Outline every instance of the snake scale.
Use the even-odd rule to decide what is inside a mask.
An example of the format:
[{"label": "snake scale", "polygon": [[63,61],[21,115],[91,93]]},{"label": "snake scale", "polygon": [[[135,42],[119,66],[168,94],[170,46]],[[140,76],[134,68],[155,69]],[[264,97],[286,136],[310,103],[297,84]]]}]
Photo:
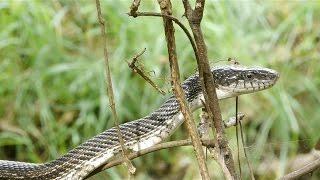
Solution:
[{"label": "snake scale", "polygon": [[[59,158],[50,162],[39,164],[12,161],[0,160],[0,179],[83,179],[95,169],[107,162],[118,154],[120,148],[117,133],[115,128],[111,128],[95,136]],[[164,140],[174,132],[184,120],[182,115],[179,109],[179,105],[175,97],[171,96],[155,111],[143,118],[120,125],[120,129],[124,139],[126,147],[134,151],[145,149],[154,145]],[[278,73],[271,69],[255,67],[248,67],[237,65],[227,65],[223,66],[218,66],[211,69],[215,82],[218,99],[223,99],[266,89],[274,85],[279,77]],[[194,110],[201,107],[203,98],[198,73],[191,76],[183,82],[182,86],[191,109]]]}]

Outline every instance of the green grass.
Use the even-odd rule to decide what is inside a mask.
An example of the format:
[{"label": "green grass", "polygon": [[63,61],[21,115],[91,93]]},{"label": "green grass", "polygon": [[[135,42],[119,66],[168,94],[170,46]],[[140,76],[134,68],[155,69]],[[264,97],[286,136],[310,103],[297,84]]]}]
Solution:
[{"label": "green grass", "polygon": [[[42,162],[54,159],[89,138],[113,125],[106,95],[102,46],[99,27],[97,21],[94,1],[0,1],[0,159],[7,159],[32,162]],[[227,2],[207,1],[204,18],[202,24],[210,58],[213,62],[231,57],[237,58],[242,64],[252,66],[258,65],[272,68],[280,72],[281,77],[277,85],[270,90],[240,97],[240,110],[246,114],[245,132],[250,160],[257,168],[267,161],[279,161],[278,171],[274,174],[267,171],[256,174],[262,179],[278,177],[283,175],[290,159],[303,152],[309,151],[320,137],[319,131],[320,125],[320,67],[319,63],[320,47],[320,4],[316,2],[297,2],[293,1],[273,2],[248,1],[242,2],[231,1]],[[161,19],[149,17],[131,18],[126,15],[131,2],[127,0],[116,1],[106,0],[101,2],[107,25],[108,42],[117,109],[121,122],[127,122],[141,117],[151,112],[163,102],[164,98],[140,78],[132,73],[124,62],[146,47],[148,51],[141,57],[146,70],[155,71],[150,75],[163,89],[170,90],[167,52]],[[178,177],[181,172],[186,172],[184,179],[200,178],[191,147],[166,150],[147,155],[134,161],[137,171],[136,179],[163,178]],[[196,65],[191,47],[182,31],[177,26],[176,33],[177,48],[183,79],[195,72]],[[95,179],[111,178],[120,179],[127,176],[124,167],[110,169],[98,175]],[[227,100],[220,103],[224,117],[232,116],[235,110],[233,100]],[[152,11],[159,11],[157,4],[152,1],[142,1],[141,10]],[[183,9],[180,1],[174,1],[174,14],[186,24],[185,18],[180,18],[183,14]],[[235,130],[227,130],[232,149],[236,149]],[[173,135],[172,140],[186,137],[186,131],[183,126]],[[218,170],[210,171],[213,177],[222,177]],[[218,169],[216,163],[210,160],[210,169]]]}]

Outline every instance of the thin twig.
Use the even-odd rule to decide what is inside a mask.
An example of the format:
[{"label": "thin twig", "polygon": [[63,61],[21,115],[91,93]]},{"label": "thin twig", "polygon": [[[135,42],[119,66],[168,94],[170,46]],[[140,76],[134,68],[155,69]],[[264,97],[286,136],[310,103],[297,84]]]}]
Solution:
[{"label": "thin twig", "polygon": [[128,158],[126,157],[126,153],[124,145],[124,140],[123,140],[119,126],[119,122],[118,117],[116,111],[114,97],[112,84],[111,75],[109,64],[108,54],[107,47],[107,40],[105,30],[105,22],[101,12],[100,1],[96,0],[97,15],[101,30],[103,41],[104,56],[105,62],[105,69],[107,80],[107,92],[109,99],[109,101],[112,112],[114,118],[114,122],[117,130],[117,133],[121,147],[123,157],[126,159],[125,164],[131,174],[135,174],[134,173],[136,169],[132,164]]},{"label": "thin twig", "polygon": [[138,54],[133,57],[131,62],[127,62],[129,67],[133,70],[133,72],[137,73],[146,81],[160,93],[163,95],[165,95],[165,92],[158,87],[144,72],[144,71],[139,68],[135,63],[137,62],[139,57],[146,51],[146,48],[144,48],[143,51],[142,51]]},{"label": "thin twig", "polygon": [[240,126],[240,130],[242,143],[243,149],[247,164],[250,171],[250,175],[252,180],[256,180],[255,179],[254,175],[253,170],[249,161],[247,153],[246,148],[244,148],[246,146],[244,140],[243,130],[242,123],[243,122],[239,121]]},{"label": "thin twig", "polygon": [[[243,131],[242,123],[238,118],[238,116],[236,116],[236,125],[237,123],[236,127],[237,125],[236,131],[238,131],[238,125],[240,126],[241,140],[244,153],[246,161],[248,167],[250,172],[250,176],[252,180],[256,180],[255,179],[252,168],[250,164],[246,150],[245,145]],[[238,155],[239,166],[240,174],[240,178],[242,178],[241,171],[240,159],[239,154],[239,149],[238,136],[238,132],[236,132],[237,136]],[[236,96],[236,114],[238,114],[239,104],[239,96]],[[234,65],[235,63],[240,64],[237,61],[234,61]]]},{"label": "thin twig", "polygon": [[[239,176],[241,180],[242,177],[242,172],[241,167],[240,154],[239,139],[238,133],[239,123],[238,117],[236,116],[236,133],[237,149],[238,156],[238,160]],[[238,96],[236,96],[236,115],[238,114]]]},{"label": "thin twig", "polygon": [[[163,18],[163,22],[164,26],[168,52],[169,56],[170,69],[171,73],[171,78],[174,91],[176,97],[180,106],[180,109],[184,117],[188,132],[192,142],[193,148],[194,146],[195,153],[202,178],[202,179],[209,180],[210,178],[205,160],[205,158],[198,132],[190,110],[185,97],[185,94],[182,88],[180,80],[179,66],[178,65],[176,49],[174,31],[173,21],[167,18]],[[171,15],[172,13],[171,3],[170,0],[158,0],[161,10],[161,14]]]}]

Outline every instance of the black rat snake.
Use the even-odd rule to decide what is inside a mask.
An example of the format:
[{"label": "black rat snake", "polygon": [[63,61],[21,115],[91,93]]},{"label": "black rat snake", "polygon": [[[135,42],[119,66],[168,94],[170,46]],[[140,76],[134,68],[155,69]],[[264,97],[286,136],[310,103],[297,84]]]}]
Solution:
[{"label": "black rat snake", "polygon": [[[39,164],[11,161],[0,160],[0,179],[82,179],[95,169],[102,165],[116,155],[120,150],[117,133],[115,128],[111,128],[99,134],[85,142],[61,157],[50,162]],[[183,117],[180,112],[178,103],[175,97],[171,96],[161,107],[147,116],[137,120],[120,125],[120,129],[127,148],[136,151],[150,147],[162,141],[172,134],[183,121]],[[275,84],[279,76],[277,72],[271,69],[255,67],[250,68],[238,65],[229,65],[212,68],[211,71],[214,77],[218,99],[222,99],[267,89]],[[203,97],[198,75],[195,74],[184,81],[182,85],[188,102],[191,109],[194,110],[202,106],[201,101]]]}]

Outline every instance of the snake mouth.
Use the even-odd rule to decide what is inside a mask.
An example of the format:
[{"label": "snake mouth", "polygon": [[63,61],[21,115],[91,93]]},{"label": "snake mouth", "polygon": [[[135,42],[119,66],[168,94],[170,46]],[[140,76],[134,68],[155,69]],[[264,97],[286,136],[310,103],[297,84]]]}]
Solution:
[{"label": "snake mouth", "polygon": [[259,91],[270,88],[271,87],[276,83],[272,81],[265,81],[247,82],[243,82],[245,81],[237,83],[239,84],[238,87],[235,84],[233,87],[229,87],[229,90],[232,90],[233,92],[240,93],[249,93],[255,91]]},{"label": "snake mouth", "polygon": [[249,80],[242,79],[230,84],[227,86],[219,85],[218,89],[225,91],[232,92],[236,94],[244,94],[253,92],[258,91],[264,90],[269,88],[276,84],[276,83],[279,78],[280,77],[278,73],[274,73],[274,75],[270,78],[261,80],[257,79]]},{"label": "snake mouth", "polygon": [[266,68],[250,68],[239,66],[229,66],[224,68],[216,69],[212,72],[215,78],[215,81],[219,90],[224,91],[224,94],[229,93],[234,95],[238,95],[243,94],[259,91],[270,88],[276,83],[279,78],[279,73],[274,70]]}]

